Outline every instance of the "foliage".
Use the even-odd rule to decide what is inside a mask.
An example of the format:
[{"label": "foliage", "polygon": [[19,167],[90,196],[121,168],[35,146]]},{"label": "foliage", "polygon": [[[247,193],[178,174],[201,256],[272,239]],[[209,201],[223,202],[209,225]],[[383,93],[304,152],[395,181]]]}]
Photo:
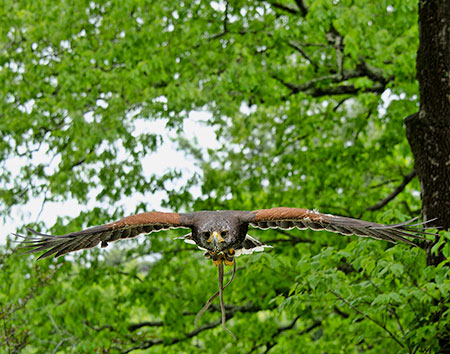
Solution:
[{"label": "foliage", "polygon": [[[160,176],[146,176],[141,160],[161,145],[161,136],[137,130],[138,123],[164,119],[177,134],[179,147],[196,160],[202,172],[186,183],[186,188],[169,190],[164,205],[174,209],[253,209],[280,205],[315,208],[328,212],[382,222],[400,222],[418,214],[420,207],[419,186],[415,179],[386,208],[376,214],[367,210],[388,195],[414,167],[404,132],[403,118],[417,111],[418,99],[415,78],[415,55],[418,42],[417,1],[383,0],[376,2],[361,0],[190,2],[131,0],[127,1],[30,2],[7,0],[1,4],[0,108],[3,114],[0,123],[0,213],[4,217],[34,196],[45,196],[45,201],[63,201],[73,197],[85,204],[91,196],[114,207],[114,219],[122,216],[122,198],[167,189],[167,181],[179,178],[179,170]],[[250,234],[276,246],[271,252],[239,258],[236,279],[225,293],[230,328],[239,336],[236,343],[221,329],[218,306],[204,316],[199,331],[192,326],[196,312],[216,289],[216,271],[194,247],[171,240],[177,232],[154,234],[102,251],[94,250],[60,258],[34,262],[34,257],[18,255],[11,244],[2,247],[0,257],[0,340],[4,353],[62,352],[268,352],[339,352],[406,353],[443,351],[441,338],[448,338],[450,322],[448,303],[450,280],[447,266],[427,267],[425,253],[419,248],[311,232],[284,234],[254,231]],[[213,113],[209,125],[215,130],[222,147],[204,154],[183,132],[182,124],[191,111],[203,109]],[[58,234],[109,221],[111,208],[103,207],[70,220],[60,220],[50,231]],[[11,157],[24,164],[17,174],[7,169]],[[193,185],[201,186],[202,196],[194,200],[189,191]],[[153,209],[152,205],[140,205],[136,211]],[[46,157],[38,163],[32,161],[37,155]]]}]

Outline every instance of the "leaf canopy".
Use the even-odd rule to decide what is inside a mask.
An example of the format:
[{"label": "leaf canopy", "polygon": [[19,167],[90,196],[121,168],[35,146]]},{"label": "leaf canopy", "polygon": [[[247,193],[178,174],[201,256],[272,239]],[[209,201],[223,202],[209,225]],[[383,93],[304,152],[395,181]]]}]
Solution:
[{"label": "leaf canopy", "polygon": [[[73,198],[84,204],[94,197],[101,204],[92,211],[87,210],[74,219],[61,218],[49,231],[60,234],[107,222],[123,215],[123,198],[166,190],[164,206],[174,210],[231,209],[249,210],[277,206],[317,208],[321,211],[386,223],[405,221],[420,210],[419,184],[414,178],[389,205],[377,213],[366,210],[387,196],[413,168],[413,160],[405,136],[403,119],[418,110],[418,90],[415,78],[415,58],[418,41],[416,0],[266,1],[88,1],[66,2],[5,0],[0,7],[0,98],[0,215],[7,221],[11,211],[42,195],[47,202],[63,202]],[[104,251],[95,250],[35,263],[32,257],[16,255],[10,242],[0,252],[0,339],[8,353],[61,352],[175,352],[272,353],[301,352],[380,353],[438,352],[440,339],[449,331],[448,297],[450,282],[447,266],[427,267],[423,250],[325,233],[293,232],[288,235],[254,230],[251,235],[275,246],[273,251],[238,259],[237,277],[225,293],[230,328],[239,336],[235,343],[221,330],[218,305],[204,315],[200,329],[194,329],[193,318],[215,288],[216,270],[191,246],[172,240],[178,232],[161,233],[119,244]],[[183,180],[182,168],[159,175],[148,174],[142,160],[163,145],[163,137],[143,127],[162,119],[168,129],[176,133],[176,144],[201,170],[180,187],[169,188],[170,181]],[[206,152],[183,131],[183,122],[195,111],[211,112],[206,124],[215,131],[221,147]],[[155,207],[141,202],[135,212]],[[201,189],[201,197],[195,197],[192,187]],[[22,167],[12,170],[11,161]]]}]

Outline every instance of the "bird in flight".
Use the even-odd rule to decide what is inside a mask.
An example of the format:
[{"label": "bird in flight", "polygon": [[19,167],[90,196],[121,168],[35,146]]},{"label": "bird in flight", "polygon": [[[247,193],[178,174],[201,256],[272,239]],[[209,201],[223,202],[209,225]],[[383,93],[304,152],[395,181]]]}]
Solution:
[{"label": "bird in flight", "polygon": [[[223,303],[223,289],[230,284],[234,277],[236,266],[235,257],[244,254],[250,254],[256,251],[261,251],[268,246],[247,234],[249,226],[260,229],[276,229],[289,230],[295,228],[302,230],[311,229],[316,231],[325,230],[344,235],[356,235],[362,237],[369,237],[395,243],[399,241],[415,246],[407,237],[424,240],[423,235],[427,232],[416,229],[424,223],[412,224],[411,221],[393,225],[386,225],[350,218],[321,213],[313,210],[298,208],[277,207],[252,211],[221,210],[215,211],[200,211],[188,213],[148,212],[129,216],[114,222],[63,235],[55,236],[40,233],[29,229],[36,237],[29,238],[19,235],[15,235],[26,239],[22,243],[22,247],[26,249],[25,253],[44,252],[38,259],[54,255],[58,257],[68,253],[97,246],[106,247],[109,242],[135,237],[139,235],[175,228],[191,229],[188,234],[179,238],[196,245],[203,251],[206,258],[210,259],[219,269],[219,291],[210,298],[196,318],[196,323],[201,314],[205,312],[216,296],[220,296],[222,315],[222,326],[234,337],[225,325],[225,311]],[[233,272],[229,282],[223,287],[223,264],[233,266]]]}]

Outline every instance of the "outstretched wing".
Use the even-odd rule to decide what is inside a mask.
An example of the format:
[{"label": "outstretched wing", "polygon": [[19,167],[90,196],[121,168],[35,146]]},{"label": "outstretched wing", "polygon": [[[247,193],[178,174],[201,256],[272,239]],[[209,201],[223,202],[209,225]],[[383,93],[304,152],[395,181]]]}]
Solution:
[{"label": "outstretched wing", "polygon": [[399,241],[414,245],[414,243],[404,237],[410,237],[418,239],[425,239],[421,235],[428,234],[414,227],[424,224],[411,224],[415,219],[411,220],[407,222],[393,225],[386,225],[350,218],[321,213],[307,209],[279,207],[277,208],[256,210],[249,213],[246,217],[246,221],[253,227],[262,229],[275,228],[288,230],[294,228],[303,229],[321,230],[325,230],[345,235],[356,235],[362,237],[370,237],[395,243]]},{"label": "outstretched wing", "polygon": [[247,234],[245,238],[240,247],[235,248],[235,257],[242,255],[246,255],[251,254],[255,252],[259,252],[264,251],[265,248],[272,248],[272,246],[268,245],[267,245]]},{"label": "outstretched wing", "polygon": [[155,211],[133,215],[105,225],[97,226],[83,230],[58,236],[47,235],[28,229],[34,234],[34,238],[29,238],[19,235],[15,235],[26,239],[22,243],[22,247],[28,250],[24,253],[31,253],[45,251],[38,259],[44,258],[53,255],[57,257],[75,251],[94,247],[100,243],[102,247],[106,247],[108,243],[116,240],[136,237],[140,234],[147,233],[175,228],[190,228],[190,223],[187,217],[183,214],[159,212]]}]

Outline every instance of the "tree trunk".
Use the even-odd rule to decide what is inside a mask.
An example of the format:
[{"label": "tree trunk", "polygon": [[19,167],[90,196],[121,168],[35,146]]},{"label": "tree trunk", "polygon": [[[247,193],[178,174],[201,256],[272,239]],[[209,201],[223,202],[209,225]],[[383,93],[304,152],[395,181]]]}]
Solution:
[{"label": "tree trunk", "polygon": [[[405,119],[407,137],[415,160],[415,169],[421,185],[423,218],[427,220],[437,218],[431,224],[450,229],[450,1],[434,0],[419,0],[419,45],[416,64],[420,95],[420,107],[419,112]],[[433,257],[429,252],[428,257],[428,264],[437,264],[443,257]]]},{"label": "tree trunk", "polygon": [[[405,119],[406,133],[415,161],[415,169],[421,185],[422,203],[422,212],[425,220],[436,218],[431,224],[450,229],[450,0],[419,0],[419,45],[416,64],[420,95],[420,107],[419,112]],[[439,334],[440,353],[450,353],[450,337],[449,330]],[[431,251],[432,243],[427,250],[427,265],[437,265],[445,258],[441,252],[433,255]],[[430,321],[433,323],[440,322],[443,311],[431,314]]]}]

